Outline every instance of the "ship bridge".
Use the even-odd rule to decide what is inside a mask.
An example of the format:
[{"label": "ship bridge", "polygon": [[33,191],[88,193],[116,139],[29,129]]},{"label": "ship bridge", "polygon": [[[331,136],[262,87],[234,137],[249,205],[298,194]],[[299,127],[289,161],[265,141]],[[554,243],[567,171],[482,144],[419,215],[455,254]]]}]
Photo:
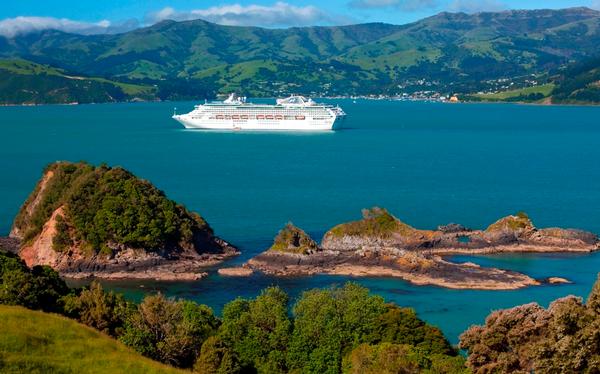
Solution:
[{"label": "ship bridge", "polygon": [[306,98],[307,97],[294,95],[284,99],[277,99],[277,104],[283,106],[299,106],[297,107],[313,106],[316,104],[312,99],[308,99]]}]

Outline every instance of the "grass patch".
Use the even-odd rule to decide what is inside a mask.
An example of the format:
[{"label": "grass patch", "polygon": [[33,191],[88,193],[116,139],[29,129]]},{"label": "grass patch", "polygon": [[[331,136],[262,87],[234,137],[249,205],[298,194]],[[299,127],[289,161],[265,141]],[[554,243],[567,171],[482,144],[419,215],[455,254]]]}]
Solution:
[{"label": "grass patch", "polygon": [[507,91],[500,92],[493,94],[478,94],[473,96],[480,98],[484,100],[499,101],[506,100],[514,98],[525,97],[538,94],[542,95],[546,97],[550,96],[555,86],[553,83],[548,83],[548,84]]},{"label": "grass patch", "polygon": [[143,357],[114,339],[62,316],[29,310],[21,307],[0,306],[0,373],[21,373],[25,372],[44,373],[125,373],[129,374],[144,373],[183,373],[184,371],[177,370]]},{"label": "grass patch", "polygon": [[373,209],[363,209],[363,219],[358,221],[351,222],[339,225],[330,230],[330,234],[337,237],[348,236],[361,236],[370,237],[387,238],[396,233],[402,235],[409,235],[415,232],[415,229],[399,220],[389,213],[386,209],[375,207]]}]

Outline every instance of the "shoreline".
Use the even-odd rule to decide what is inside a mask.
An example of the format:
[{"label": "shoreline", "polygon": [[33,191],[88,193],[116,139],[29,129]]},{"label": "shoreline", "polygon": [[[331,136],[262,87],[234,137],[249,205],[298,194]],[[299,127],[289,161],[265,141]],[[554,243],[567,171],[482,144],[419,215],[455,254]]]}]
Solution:
[{"label": "shoreline", "polygon": [[[314,98],[330,100],[355,100],[378,101],[405,102],[416,103],[414,102],[449,104],[455,105],[458,104],[490,104],[515,105],[549,107],[600,107],[600,103],[549,103],[527,102],[495,101],[470,101],[468,100],[456,102],[430,101],[426,100],[395,100],[391,98],[375,98],[361,97],[354,99],[350,96],[346,97],[319,97]],[[199,102],[206,99],[198,99],[178,100],[174,101],[168,100],[141,100],[121,101],[90,103],[81,103],[77,102],[65,103],[26,103],[16,104],[0,103],[0,107],[31,107],[54,106],[74,106],[93,105],[116,104],[151,103],[170,103],[187,102]],[[277,97],[255,97],[254,99],[274,99]]]}]

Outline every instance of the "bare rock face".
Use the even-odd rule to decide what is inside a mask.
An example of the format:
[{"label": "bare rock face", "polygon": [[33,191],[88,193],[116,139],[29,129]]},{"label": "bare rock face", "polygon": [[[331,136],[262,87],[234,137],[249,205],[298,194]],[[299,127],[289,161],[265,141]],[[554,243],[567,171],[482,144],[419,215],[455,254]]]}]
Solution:
[{"label": "bare rock face", "polygon": [[146,181],[139,179],[121,168],[95,167],[85,163],[59,162],[48,166],[33,192],[22,207],[14,222],[10,236],[20,241],[19,254],[29,266],[40,265],[49,265],[64,275],[72,277],[141,278],[184,280],[198,279],[204,276],[203,267],[215,264],[239,253],[236,248],[213,234],[213,230],[200,216],[167,199],[163,193]]}]

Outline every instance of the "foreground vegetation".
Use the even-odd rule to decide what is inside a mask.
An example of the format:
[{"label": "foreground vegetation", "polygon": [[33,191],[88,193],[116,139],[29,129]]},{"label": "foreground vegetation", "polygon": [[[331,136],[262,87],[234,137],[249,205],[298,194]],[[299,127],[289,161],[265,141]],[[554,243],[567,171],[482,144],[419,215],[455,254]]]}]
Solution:
[{"label": "foreground vegetation", "polygon": [[[113,339],[118,340],[142,355],[177,368],[185,368],[200,373],[357,373],[531,373],[597,373],[600,369],[600,278],[586,301],[573,296],[557,300],[546,309],[534,303],[491,313],[484,326],[473,326],[460,337],[460,347],[468,352],[467,362],[449,343],[440,330],[421,321],[413,310],[385,302],[381,297],[370,295],[367,289],[352,283],[336,288],[307,290],[294,302],[278,287],[266,288],[254,299],[239,298],[226,305],[219,319],[209,307],[189,301],[169,299],[160,294],[146,296],[139,305],[128,301],[121,295],[105,291],[97,282],[84,289],[72,289],[49,267],[39,266],[29,269],[17,255],[0,252],[0,372],[167,372],[167,367],[143,359]],[[20,307],[61,314],[73,320],[52,314],[28,311]],[[521,214],[511,219],[525,221],[527,217]]]},{"label": "foreground vegetation", "polygon": [[[413,373],[460,373],[465,371],[464,359],[449,343],[440,330],[421,321],[413,310],[386,303],[381,297],[370,295],[367,289],[351,283],[339,288],[306,291],[293,305],[287,294],[278,287],[267,288],[255,299],[236,299],[225,306],[222,318],[217,318],[210,308],[190,301],[169,299],[160,294],[148,296],[139,304],[130,303],[120,295],[105,291],[96,283],[85,289],[69,289],[53,270],[47,267],[29,268],[15,255],[0,252],[0,304],[25,306],[29,308],[60,313],[113,337],[145,356],[180,368],[190,368],[200,373]],[[34,337],[43,338],[43,331],[32,327],[9,339],[25,342],[10,348],[0,347],[1,358],[15,367],[6,358],[21,351],[35,353],[37,348],[50,352],[58,332],[49,332],[50,338],[38,344]],[[82,361],[71,365],[86,365],[92,362]],[[66,326],[63,334],[73,334]],[[77,356],[73,354],[69,359],[75,361]],[[50,331],[56,324],[49,323]],[[64,323],[64,319],[53,317]]]}]

